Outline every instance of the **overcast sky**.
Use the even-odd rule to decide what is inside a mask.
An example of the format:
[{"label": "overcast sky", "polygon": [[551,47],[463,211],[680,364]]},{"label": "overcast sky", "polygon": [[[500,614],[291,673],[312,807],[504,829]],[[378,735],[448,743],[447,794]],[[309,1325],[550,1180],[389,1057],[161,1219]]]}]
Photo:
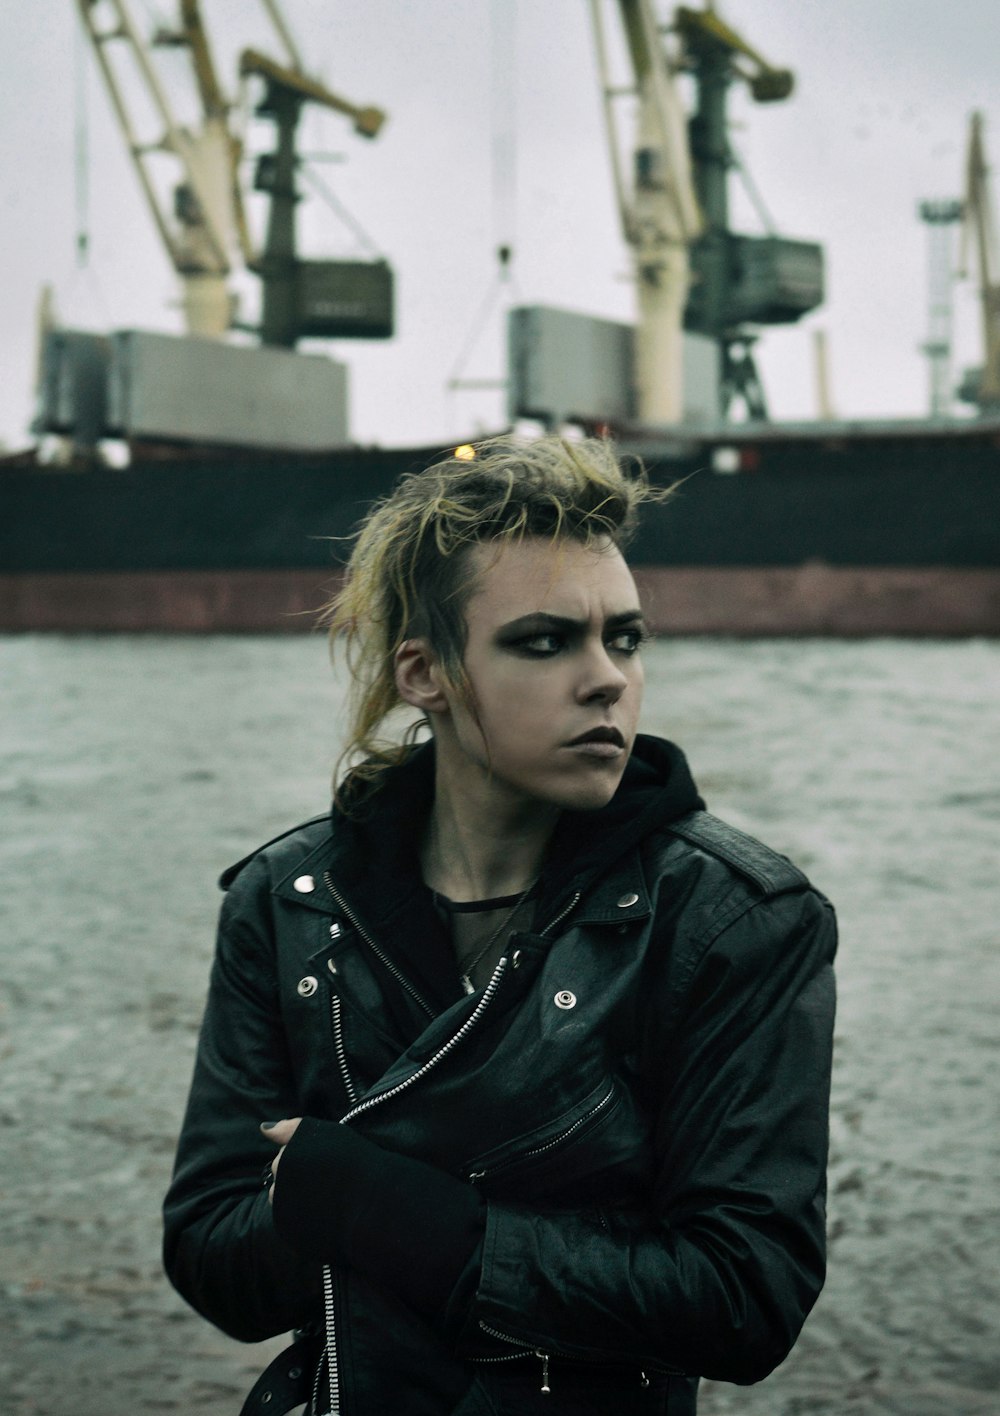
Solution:
[{"label": "overcast sky", "polygon": [[[623,319],[631,316],[632,295],[611,184],[587,0],[285,0],[284,9],[308,68],[353,101],[380,105],[391,117],[371,144],[355,136],[344,118],[313,110],[303,125],[304,148],[342,156],[317,170],[397,272],[398,336],[388,343],[341,342],[331,350],[350,365],[352,435],[364,442],[405,443],[467,435],[503,424],[500,394],[446,390],[496,279],[496,247],[508,242],[515,250],[510,298]],[[915,212],[921,198],[961,196],[968,115],[984,109],[988,150],[1000,163],[1000,4],[985,0],[723,0],[718,9],[772,63],[794,69],[797,91],[786,104],[754,106],[740,86],[733,89],[734,140],[781,234],[820,240],[826,247],[828,297],[825,306],[798,326],[765,334],[758,355],[775,417],[796,419],[816,412],[811,329],[827,331],[835,410],[845,417],[921,414],[929,402],[926,360],[918,350],[927,326],[926,233]],[[175,279],[156,236],[91,55],[82,41],[74,0],[3,0],[4,40],[0,62],[0,442],[26,444],[36,355],[35,309],[41,285],[53,283],[61,322],[79,327],[179,330]],[[247,43],[277,50],[254,0],[203,0],[221,73],[232,79],[237,50]],[[327,206],[310,199],[299,215],[305,255],[359,255],[366,249]],[[459,369],[467,379],[489,379],[503,374],[500,309]],[[956,293],[956,368],[980,360],[974,290],[967,284]],[[132,0],[139,21],[173,18],[174,0]],[[81,267],[75,251],[80,229],[89,237],[89,260]],[[168,72],[172,92],[181,92],[182,67],[176,55]],[[751,208],[738,202],[742,229],[755,230]]]}]

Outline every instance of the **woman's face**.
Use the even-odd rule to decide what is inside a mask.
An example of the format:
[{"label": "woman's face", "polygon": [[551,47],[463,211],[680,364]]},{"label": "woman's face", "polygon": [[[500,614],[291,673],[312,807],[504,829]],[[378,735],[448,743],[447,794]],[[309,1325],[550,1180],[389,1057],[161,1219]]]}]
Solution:
[{"label": "woman's face", "polygon": [[637,730],[644,674],[637,650],[645,633],[634,581],[620,552],[607,540],[589,547],[574,541],[528,538],[502,547],[476,546],[470,554],[469,574],[478,578],[466,607],[467,642],[464,663],[474,697],[476,713],[451,692],[446,722],[439,723],[439,750],[447,746],[452,768],[469,781],[487,782],[502,795],[573,809],[595,809],[609,802],[621,779]]}]

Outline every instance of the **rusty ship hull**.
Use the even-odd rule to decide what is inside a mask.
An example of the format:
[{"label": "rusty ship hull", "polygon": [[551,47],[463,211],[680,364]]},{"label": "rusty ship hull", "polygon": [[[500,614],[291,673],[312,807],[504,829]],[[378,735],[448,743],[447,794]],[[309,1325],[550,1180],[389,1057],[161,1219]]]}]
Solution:
[{"label": "rusty ship hull", "polygon": [[[630,431],[618,443],[642,457],[656,482],[678,485],[674,497],[646,514],[630,553],[653,626],[660,633],[744,635],[1000,635],[1000,420],[976,422],[734,426],[703,434]],[[335,587],[349,538],[372,501],[389,491],[401,474],[428,464],[442,447],[387,449],[357,447],[317,455],[136,457],[128,468],[55,469],[12,459],[0,467],[0,629],[9,632],[301,632],[313,628],[317,611]]]}]

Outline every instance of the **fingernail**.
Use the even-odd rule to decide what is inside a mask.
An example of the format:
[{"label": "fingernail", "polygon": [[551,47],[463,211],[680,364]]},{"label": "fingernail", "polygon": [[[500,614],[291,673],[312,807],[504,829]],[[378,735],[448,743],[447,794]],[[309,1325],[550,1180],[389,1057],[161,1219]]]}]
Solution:
[{"label": "fingernail", "polygon": [[260,1128],[263,1132],[267,1132],[277,1127],[280,1123],[280,1121],[276,1121],[274,1122],[264,1122],[260,1123]]}]

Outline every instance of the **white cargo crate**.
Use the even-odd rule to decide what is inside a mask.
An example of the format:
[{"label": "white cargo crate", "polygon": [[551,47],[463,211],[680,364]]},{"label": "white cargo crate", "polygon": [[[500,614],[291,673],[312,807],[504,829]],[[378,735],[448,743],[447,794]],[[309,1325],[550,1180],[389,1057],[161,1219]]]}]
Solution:
[{"label": "white cargo crate", "polygon": [[348,442],[347,367],[324,356],[278,348],[235,345],[196,336],[174,336],[127,329],[113,334],[108,396],[108,419],[110,436],[303,451],[327,449]]}]

